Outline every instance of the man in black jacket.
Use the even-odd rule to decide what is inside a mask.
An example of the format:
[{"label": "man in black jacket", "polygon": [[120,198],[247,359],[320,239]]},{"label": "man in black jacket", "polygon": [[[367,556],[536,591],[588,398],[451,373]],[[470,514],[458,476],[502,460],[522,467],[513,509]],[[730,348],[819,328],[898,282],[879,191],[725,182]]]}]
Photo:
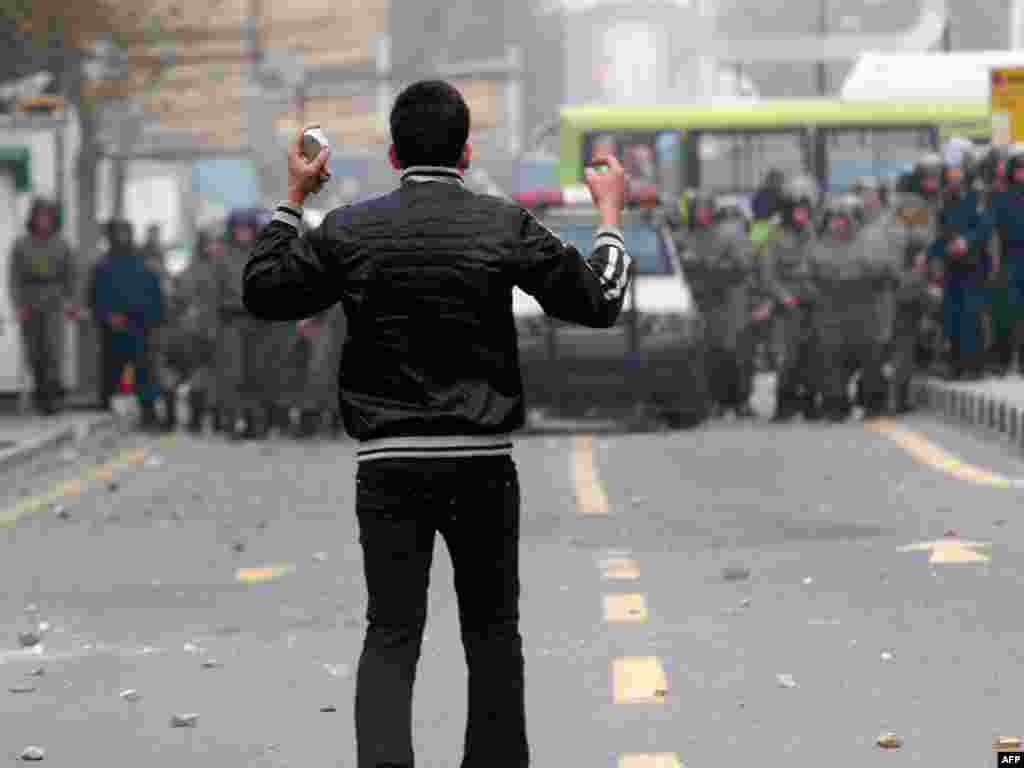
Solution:
[{"label": "man in black jacket", "polygon": [[368,628],[358,669],[355,707],[358,768],[412,767],[412,690],[427,612],[428,581],[435,534],[443,535],[453,562],[462,638],[469,671],[468,714],[462,768],[523,768],[529,764],[524,707],[524,660],[518,624],[520,492],[510,433],[524,425],[524,404],[512,303],[514,285],[535,296],[550,316],[602,329],[616,323],[632,272],[620,229],[626,180],[616,157],[601,158],[608,170],[588,169],[587,180],[601,218],[592,253],[587,259],[516,204],[470,192],[461,178],[472,157],[469,110],[460,94],[445,82],[427,81],[410,86],[398,97],[391,114],[391,163],[401,174],[401,187],[386,196],[334,210],[312,232],[300,233],[303,200],[319,189],[328,151],[309,163],[301,154],[301,135],[289,150],[289,192],[258,238],[244,274],[244,303],[250,313],[269,320],[292,321],[316,315],[340,300],[350,324],[339,379],[340,404],[347,432],[357,440],[356,507],[368,594]]}]

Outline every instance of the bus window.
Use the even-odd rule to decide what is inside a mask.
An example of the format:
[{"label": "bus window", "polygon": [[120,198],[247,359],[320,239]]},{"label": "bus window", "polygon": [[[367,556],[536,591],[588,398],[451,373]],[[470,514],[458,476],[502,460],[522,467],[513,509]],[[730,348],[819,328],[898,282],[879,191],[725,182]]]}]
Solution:
[{"label": "bus window", "polygon": [[906,128],[902,127],[839,128],[825,130],[825,149],[827,157],[829,191],[847,190],[858,177],[869,176],[884,178],[899,174],[906,167],[934,148],[935,133],[932,128],[924,126]]},{"label": "bus window", "polygon": [[700,133],[698,153],[700,188],[716,193],[734,193],[751,192],[759,187],[768,170],[778,169],[788,178],[807,173],[808,161],[805,133],[798,131],[740,131],[720,132],[706,131]]},{"label": "bus window", "polygon": [[666,173],[680,173],[673,169],[681,155],[681,138],[679,130],[663,130],[659,131],[627,132],[613,131],[588,133],[584,138],[582,150],[584,165],[596,156],[612,153],[620,159],[629,177],[635,181],[659,185]]}]

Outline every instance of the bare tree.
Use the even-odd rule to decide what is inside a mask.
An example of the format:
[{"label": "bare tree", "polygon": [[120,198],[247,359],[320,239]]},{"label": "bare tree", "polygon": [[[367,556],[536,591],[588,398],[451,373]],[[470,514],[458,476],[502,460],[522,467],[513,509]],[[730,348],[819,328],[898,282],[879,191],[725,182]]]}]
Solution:
[{"label": "bare tree", "polygon": [[[103,107],[112,100],[126,95],[159,79],[165,63],[153,49],[166,39],[165,29],[182,11],[173,3],[141,0],[4,0],[2,13],[18,32],[20,44],[31,57],[52,71],[61,83],[69,105],[75,108],[80,124],[81,144],[75,163],[78,239],[80,259],[92,253],[98,239],[96,186],[98,165],[102,152],[100,132]],[[142,52],[100,61],[96,45],[104,42],[109,44],[108,51],[129,51]],[[106,66],[87,67],[91,60]]]}]

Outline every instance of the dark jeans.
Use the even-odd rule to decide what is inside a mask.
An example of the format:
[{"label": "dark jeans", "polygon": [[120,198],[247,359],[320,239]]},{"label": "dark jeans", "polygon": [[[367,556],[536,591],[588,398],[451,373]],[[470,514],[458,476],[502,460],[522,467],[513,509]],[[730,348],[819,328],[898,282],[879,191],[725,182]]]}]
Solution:
[{"label": "dark jeans", "polygon": [[984,367],[984,351],[982,347],[981,328],[981,317],[988,297],[986,287],[978,282],[979,278],[972,277],[953,280],[947,278],[944,288],[944,325],[946,335],[950,342],[952,368],[957,372],[968,371],[974,373],[981,372]]},{"label": "dark jeans", "polygon": [[140,332],[118,332],[105,327],[101,336],[101,364],[102,372],[101,397],[104,408],[109,409],[112,397],[119,392],[120,380],[125,366],[132,365],[135,370],[135,392],[140,403],[145,404],[154,402],[157,396],[155,384],[151,379],[149,348],[146,335]]},{"label": "dark jeans", "polygon": [[514,461],[507,457],[416,459],[382,459],[358,465],[356,503],[368,593],[368,628],[358,668],[355,707],[358,768],[413,767],[412,728],[412,693],[427,614],[428,583],[436,532],[445,539],[453,565],[462,639],[468,670],[468,712],[462,768],[525,768],[530,762],[525,728],[524,659],[518,626],[520,585],[518,570],[520,491]]}]

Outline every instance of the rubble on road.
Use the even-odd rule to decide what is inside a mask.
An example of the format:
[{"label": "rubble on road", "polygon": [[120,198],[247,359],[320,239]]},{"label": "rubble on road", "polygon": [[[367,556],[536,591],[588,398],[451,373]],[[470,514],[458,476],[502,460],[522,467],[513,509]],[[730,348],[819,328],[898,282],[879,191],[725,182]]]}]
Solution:
[{"label": "rubble on road", "polygon": [[171,717],[171,726],[176,728],[187,727],[195,727],[198,721],[199,715],[194,713],[175,715]]},{"label": "rubble on road", "polygon": [[902,739],[896,733],[884,733],[878,737],[877,742],[876,742],[879,747],[887,749],[894,749],[902,747],[903,743]]}]

